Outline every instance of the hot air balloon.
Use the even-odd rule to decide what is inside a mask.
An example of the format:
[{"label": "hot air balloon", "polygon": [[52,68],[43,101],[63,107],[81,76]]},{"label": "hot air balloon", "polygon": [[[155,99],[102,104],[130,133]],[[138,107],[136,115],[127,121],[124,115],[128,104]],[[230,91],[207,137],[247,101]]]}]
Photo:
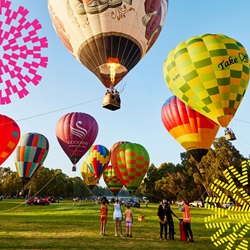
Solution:
[{"label": "hot air balloon", "polygon": [[109,163],[110,159],[110,153],[108,149],[105,146],[101,145],[93,145],[86,154],[85,157],[85,161],[89,168],[96,178],[99,178],[102,174],[105,168]]},{"label": "hot air balloon", "polygon": [[27,133],[23,135],[22,135],[14,154],[15,161],[15,165],[17,172],[23,183],[28,183],[28,182],[40,168],[42,165],[47,156],[49,149],[49,143],[47,139],[44,135],[37,133]]},{"label": "hot air balloon", "polygon": [[94,190],[92,189],[99,183],[99,179],[101,178],[96,178],[92,172],[90,170],[87,164],[85,163],[87,162],[83,162],[81,165],[80,170],[80,172],[84,181],[90,190]]},{"label": "hot air balloon", "polygon": [[117,195],[120,191],[123,186],[123,185],[119,179],[117,175],[113,166],[112,165],[109,165],[104,169],[103,173],[103,177],[104,181],[109,189],[113,194],[114,196],[118,196]]},{"label": "hot air balloon", "polygon": [[72,171],[76,171],[76,164],[89,149],[93,144],[97,136],[98,132],[98,125],[95,119],[90,115],[85,113],[77,112],[73,112],[65,115],[60,118],[56,125],[56,136],[59,143],[61,147],[68,157],[73,164]]},{"label": "hot air balloon", "polygon": [[223,127],[227,127],[231,120],[234,116],[243,98],[247,88],[249,80],[249,61],[247,52],[240,42],[225,35],[219,34],[204,34],[199,36],[195,36],[177,45],[177,47],[169,53],[163,65],[163,74],[167,85],[173,93],[177,97],[193,109],[207,117]]},{"label": "hot air balloon", "polygon": [[117,147],[112,151],[111,158],[111,162],[119,179],[129,192],[131,194],[133,194],[141,183],[148,169],[150,160],[149,155],[146,149],[142,145],[135,143],[123,143]]},{"label": "hot air balloon", "polygon": [[20,137],[20,129],[16,122],[12,119],[4,115],[0,115],[0,132],[1,136],[0,149],[0,165],[10,156],[16,147],[19,141]]},{"label": "hot air balloon", "polygon": [[161,112],[161,117],[163,124],[167,130],[187,151],[194,157],[197,162],[200,162],[203,156],[206,155],[212,144],[219,129],[219,125],[213,121],[198,112],[194,110],[189,107],[176,97],[172,96],[167,100],[162,107]]},{"label": "hot air balloon", "polygon": [[[65,46],[75,58],[97,76],[105,87],[110,89],[111,91],[144,56],[153,45],[161,32],[166,16],[168,4],[168,0],[144,0],[139,1],[129,0],[104,0],[100,1],[94,0],[48,0],[48,7],[51,20],[57,34]],[[103,106],[112,110],[118,109],[118,103],[110,101],[112,98],[108,96],[103,101]]]}]

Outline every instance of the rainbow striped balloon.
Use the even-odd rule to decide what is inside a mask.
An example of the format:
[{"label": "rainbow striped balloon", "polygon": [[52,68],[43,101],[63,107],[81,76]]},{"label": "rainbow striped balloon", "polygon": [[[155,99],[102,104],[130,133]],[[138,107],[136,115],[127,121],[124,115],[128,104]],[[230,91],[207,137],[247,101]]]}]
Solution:
[{"label": "rainbow striped balloon", "polygon": [[104,169],[108,164],[110,160],[110,153],[108,149],[105,146],[96,144],[98,145],[93,145],[86,154],[85,157],[85,161],[89,168],[96,178],[99,178],[102,174],[104,170]]}]

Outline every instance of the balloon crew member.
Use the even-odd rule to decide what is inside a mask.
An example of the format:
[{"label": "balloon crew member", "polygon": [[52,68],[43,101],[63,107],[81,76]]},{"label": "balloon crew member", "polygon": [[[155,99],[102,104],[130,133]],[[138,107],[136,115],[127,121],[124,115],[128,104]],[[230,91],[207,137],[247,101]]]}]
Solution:
[{"label": "balloon crew member", "polygon": [[130,206],[128,203],[127,208],[124,214],[126,225],[126,231],[127,237],[132,237],[132,231],[133,217],[133,213],[131,209],[130,210]]},{"label": "balloon crew member", "polygon": [[108,212],[108,208],[104,200],[103,199],[102,204],[100,207],[100,220],[101,222],[100,235],[105,236],[105,233],[107,221]]},{"label": "balloon crew member", "polygon": [[120,203],[118,199],[116,199],[116,202],[114,204],[114,209],[113,216],[115,227],[115,236],[117,236],[118,226],[120,231],[120,235],[121,237],[123,236],[122,233],[122,227],[121,223],[122,219],[122,215]]},{"label": "balloon crew member", "polygon": [[166,213],[164,207],[162,203],[161,201],[159,206],[157,214],[160,226],[160,240],[163,240],[163,230],[164,232],[164,240],[168,239],[167,238],[167,230]]},{"label": "balloon crew member", "polygon": [[194,242],[193,235],[191,228],[191,222],[190,211],[189,207],[184,200],[182,200],[181,207],[179,207],[179,209],[182,213],[184,225],[184,229],[187,239],[187,241]]},{"label": "balloon crew member", "polygon": [[178,216],[176,215],[175,215],[170,206],[170,202],[165,200],[164,199],[163,203],[166,215],[166,223],[169,228],[169,237],[171,240],[175,240],[174,237],[175,232],[174,229],[174,224],[172,215],[178,219],[179,220],[180,220]]}]

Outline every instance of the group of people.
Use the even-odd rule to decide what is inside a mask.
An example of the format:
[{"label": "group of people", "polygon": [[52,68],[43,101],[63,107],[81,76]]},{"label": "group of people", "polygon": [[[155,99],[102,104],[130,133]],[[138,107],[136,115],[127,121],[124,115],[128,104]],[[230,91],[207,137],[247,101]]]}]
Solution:
[{"label": "group of people", "polygon": [[[160,240],[167,240],[167,234],[169,234],[169,239],[174,240],[175,233],[174,226],[173,216],[184,223],[184,231],[186,236],[186,240],[192,242],[194,241],[192,232],[191,227],[191,223],[190,212],[189,207],[183,199],[179,209],[182,213],[182,219],[179,218],[172,210],[170,206],[170,202],[164,199],[159,205],[157,214],[160,226]],[[117,198],[114,204],[113,218],[114,222],[115,236],[119,236],[117,235],[123,236],[122,231],[122,226],[123,214],[121,210],[121,206],[120,202]],[[100,218],[101,224],[100,231],[100,235],[105,236],[108,212],[108,207],[104,199],[100,208]],[[124,217],[126,225],[126,233],[127,237],[132,237],[133,212],[130,208],[130,205],[127,205],[127,208],[124,214]],[[164,233],[164,238],[162,237]]]},{"label": "group of people", "polygon": [[[121,237],[123,236],[122,231],[122,226],[123,214],[122,214],[120,201],[117,198],[114,204],[114,206],[113,217],[115,229],[115,236],[117,236],[119,231]],[[107,221],[108,211],[108,207],[105,202],[104,200],[100,208],[100,218],[101,224],[100,231],[100,235],[105,236],[106,227]],[[124,217],[126,224],[126,231],[127,237],[132,237],[132,231],[133,217],[133,213],[131,209],[130,210],[130,205],[127,205],[127,209],[125,210]]]},{"label": "group of people", "polygon": [[[191,228],[191,224],[190,211],[188,206],[183,199],[182,203],[179,207],[179,209],[182,213],[183,218],[181,219],[173,212],[170,206],[170,202],[164,199],[159,205],[157,214],[160,226],[160,240],[167,240],[167,234],[169,234],[169,239],[174,240],[175,240],[174,236],[175,234],[173,218],[173,216],[180,220],[179,221],[183,220],[184,226],[184,230],[186,237],[187,241],[193,242],[193,234]],[[163,236],[163,232],[164,234],[164,239]]]}]

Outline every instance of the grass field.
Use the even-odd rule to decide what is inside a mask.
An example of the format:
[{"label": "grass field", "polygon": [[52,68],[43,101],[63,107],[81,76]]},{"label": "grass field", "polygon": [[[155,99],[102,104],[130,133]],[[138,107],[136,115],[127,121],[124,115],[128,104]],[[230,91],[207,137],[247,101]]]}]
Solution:
[{"label": "grass field", "polygon": [[[215,231],[209,230],[205,228],[204,217],[210,215],[212,211],[202,208],[191,208],[192,223],[192,227],[195,243],[189,243],[180,241],[179,232],[179,221],[174,217],[176,236],[175,242],[171,240],[163,241],[159,241],[159,224],[156,216],[158,204],[150,204],[147,209],[144,204],[139,208],[132,208],[134,216],[133,233],[133,238],[114,236],[114,224],[112,218],[113,204],[109,204],[109,212],[106,236],[99,236],[100,230],[99,205],[88,202],[82,203],[74,203],[71,201],[64,201],[46,206],[26,206],[22,200],[4,200],[0,202],[0,249],[85,249],[89,250],[94,249],[106,249],[108,250],[125,249],[141,250],[148,249],[152,250],[157,249],[182,249],[189,250],[225,249],[225,246],[215,247],[211,242],[210,237]],[[174,212],[181,218],[181,213],[176,206],[172,206]],[[137,221],[139,214],[145,216],[145,221]],[[123,229],[125,236],[125,223],[123,220]],[[245,240],[250,240],[249,236]],[[122,207],[124,213],[125,207]]]}]

